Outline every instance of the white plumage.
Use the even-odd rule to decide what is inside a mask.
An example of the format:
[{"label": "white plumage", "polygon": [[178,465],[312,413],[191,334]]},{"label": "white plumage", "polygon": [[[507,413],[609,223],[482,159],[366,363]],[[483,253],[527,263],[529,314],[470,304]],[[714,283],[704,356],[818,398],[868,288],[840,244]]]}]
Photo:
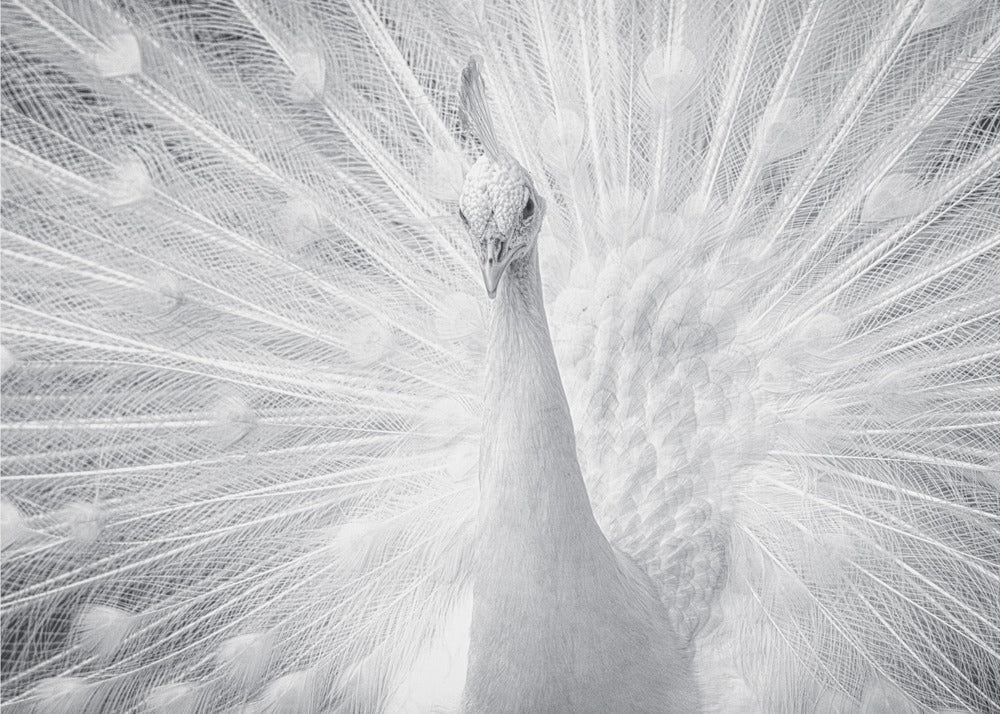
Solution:
[{"label": "white plumage", "polygon": [[[340,2],[3,0],[3,702],[33,712],[424,712],[467,711],[522,711],[919,712],[1000,711],[1000,6],[992,0],[720,0],[701,2]],[[487,300],[479,262],[513,195],[505,236],[524,220],[526,244]],[[459,117],[459,79],[470,55],[481,55],[485,87],[466,73],[465,119]],[[483,154],[517,162],[511,183],[473,163]],[[532,282],[534,260],[541,280],[518,313],[506,294]]]}]

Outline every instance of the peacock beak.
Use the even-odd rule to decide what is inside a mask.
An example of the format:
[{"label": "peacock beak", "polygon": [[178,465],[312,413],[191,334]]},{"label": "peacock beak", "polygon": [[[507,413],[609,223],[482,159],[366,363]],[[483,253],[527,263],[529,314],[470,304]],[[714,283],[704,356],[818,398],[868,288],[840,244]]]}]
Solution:
[{"label": "peacock beak", "polygon": [[491,237],[487,239],[486,251],[481,263],[483,277],[487,293],[490,299],[494,299],[501,278],[508,265],[517,253],[508,249],[508,240],[503,237]]}]

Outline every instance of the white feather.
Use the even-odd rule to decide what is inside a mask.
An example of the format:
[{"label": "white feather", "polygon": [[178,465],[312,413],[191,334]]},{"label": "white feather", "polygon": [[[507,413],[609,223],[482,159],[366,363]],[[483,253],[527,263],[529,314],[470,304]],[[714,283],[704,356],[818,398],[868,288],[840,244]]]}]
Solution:
[{"label": "white feather", "polygon": [[129,633],[137,624],[133,615],[119,608],[103,605],[90,605],[83,609],[75,623],[75,634],[83,650],[100,658],[108,658],[113,656]]}]

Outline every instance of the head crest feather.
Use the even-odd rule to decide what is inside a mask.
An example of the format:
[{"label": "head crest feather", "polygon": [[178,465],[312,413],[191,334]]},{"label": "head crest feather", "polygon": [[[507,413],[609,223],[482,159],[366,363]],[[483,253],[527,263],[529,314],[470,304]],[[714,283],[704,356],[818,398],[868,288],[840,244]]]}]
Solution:
[{"label": "head crest feather", "polygon": [[464,128],[478,139],[489,156],[495,160],[506,156],[497,139],[493,122],[488,110],[485,86],[482,76],[483,58],[475,54],[469,60],[462,73],[460,95],[460,115]]}]

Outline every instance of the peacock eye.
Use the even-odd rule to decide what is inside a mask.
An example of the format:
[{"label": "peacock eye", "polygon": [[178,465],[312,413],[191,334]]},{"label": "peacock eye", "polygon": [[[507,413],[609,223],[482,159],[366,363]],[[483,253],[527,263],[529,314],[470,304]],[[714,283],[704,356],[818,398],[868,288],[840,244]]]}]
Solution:
[{"label": "peacock eye", "polygon": [[521,221],[526,221],[530,219],[534,214],[535,209],[535,205],[533,200],[530,194],[522,210],[521,217]]}]

